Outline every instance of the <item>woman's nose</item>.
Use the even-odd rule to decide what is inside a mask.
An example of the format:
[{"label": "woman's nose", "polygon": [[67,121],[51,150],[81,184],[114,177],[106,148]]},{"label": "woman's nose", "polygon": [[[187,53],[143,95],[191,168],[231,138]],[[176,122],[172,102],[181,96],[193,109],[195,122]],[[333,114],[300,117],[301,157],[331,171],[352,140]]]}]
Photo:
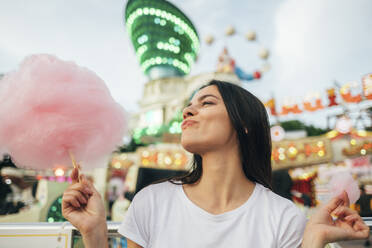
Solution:
[{"label": "woman's nose", "polygon": [[183,111],[183,119],[186,119],[187,117],[194,116],[197,112],[197,110],[192,106],[187,106],[189,107],[185,107]]}]

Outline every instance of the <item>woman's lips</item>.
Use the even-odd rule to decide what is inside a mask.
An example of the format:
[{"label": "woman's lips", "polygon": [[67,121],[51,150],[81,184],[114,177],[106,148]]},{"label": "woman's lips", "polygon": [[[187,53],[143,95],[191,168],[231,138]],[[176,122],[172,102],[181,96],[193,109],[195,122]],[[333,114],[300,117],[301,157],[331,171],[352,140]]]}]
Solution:
[{"label": "woman's lips", "polygon": [[186,120],[182,122],[181,128],[183,129],[187,128],[187,127],[192,125],[198,122],[191,120]]}]

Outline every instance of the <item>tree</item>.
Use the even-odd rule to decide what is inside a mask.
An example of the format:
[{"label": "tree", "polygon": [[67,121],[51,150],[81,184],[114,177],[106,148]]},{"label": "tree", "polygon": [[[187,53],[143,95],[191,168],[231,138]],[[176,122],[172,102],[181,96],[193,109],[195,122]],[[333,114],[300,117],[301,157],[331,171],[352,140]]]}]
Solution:
[{"label": "tree", "polygon": [[286,131],[305,130],[308,136],[318,136],[326,133],[331,130],[327,129],[324,129],[315,127],[312,125],[307,125],[302,122],[298,120],[292,120],[290,121],[281,122],[280,124],[285,131]]}]

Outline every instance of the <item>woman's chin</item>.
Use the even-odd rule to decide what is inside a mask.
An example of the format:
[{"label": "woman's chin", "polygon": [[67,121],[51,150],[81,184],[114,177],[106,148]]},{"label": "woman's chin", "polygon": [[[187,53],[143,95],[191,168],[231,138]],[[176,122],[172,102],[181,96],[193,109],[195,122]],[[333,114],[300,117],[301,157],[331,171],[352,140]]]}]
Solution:
[{"label": "woman's chin", "polygon": [[190,140],[182,138],[181,140],[181,144],[184,149],[189,152],[195,154],[199,154],[200,152],[200,144],[197,144],[194,140],[194,142]]}]

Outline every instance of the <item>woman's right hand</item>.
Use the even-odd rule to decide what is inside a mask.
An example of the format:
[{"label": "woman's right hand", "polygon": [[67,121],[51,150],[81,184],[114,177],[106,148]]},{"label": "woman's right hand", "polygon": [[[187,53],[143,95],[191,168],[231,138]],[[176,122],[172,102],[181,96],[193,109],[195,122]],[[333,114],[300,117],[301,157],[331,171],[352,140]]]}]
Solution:
[{"label": "woman's right hand", "polygon": [[64,192],[62,200],[62,213],[65,218],[80,231],[81,235],[91,235],[98,231],[99,233],[107,231],[105,209],[100,195],[91,182],[83,175],[79,175],[79,170],[75,167],[71,174],[72,183]]},{"label": "woman's right hand", "polygon": [[[303,238],[302,248],[312,247],[312,248],[319,247],[323,247],[328,243],[346,240],[366,239],[369,235],[369,228],[363,221],[357,212],[349,208],[349,199],[347,193],[344,191],[341,195],[332,199],[326,204],[318,209],[318,211],[312,215],[306,226]],[[332,218],[337,215],[336,219]]]}]

